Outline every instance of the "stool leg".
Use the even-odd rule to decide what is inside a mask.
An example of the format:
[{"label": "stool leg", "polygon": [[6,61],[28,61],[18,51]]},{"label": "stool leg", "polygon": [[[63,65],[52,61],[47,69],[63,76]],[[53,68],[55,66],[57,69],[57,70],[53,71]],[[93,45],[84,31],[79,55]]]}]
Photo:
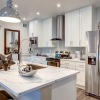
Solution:
[{"label": "stool leg", "polygon": [[0,100],[8,100],[8,99],[5,95],[0,92]]},{"label": "stool leg", "polygon": [[2,90],[0,92],[4,95],[9,99],[13,99],[6,91]]}]

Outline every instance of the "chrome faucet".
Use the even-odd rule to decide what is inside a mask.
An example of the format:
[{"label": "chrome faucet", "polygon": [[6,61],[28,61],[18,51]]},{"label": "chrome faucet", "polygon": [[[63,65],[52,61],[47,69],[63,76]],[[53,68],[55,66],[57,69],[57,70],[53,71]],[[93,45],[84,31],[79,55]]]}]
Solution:
[{"label": "chrome faucet", "polygon": [[22,62],[22,48],[21,47],[23,42],[25,41],[29,41],[29,47],[31,47],[31,41],[27,39],[23,39],[21,42],[20,50],[19,55],[19,64],[23,63]]}]

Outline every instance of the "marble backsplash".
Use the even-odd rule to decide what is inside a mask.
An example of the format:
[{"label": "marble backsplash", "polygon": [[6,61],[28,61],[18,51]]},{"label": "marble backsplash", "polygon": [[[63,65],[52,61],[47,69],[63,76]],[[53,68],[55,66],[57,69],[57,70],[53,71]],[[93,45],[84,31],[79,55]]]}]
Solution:
[{"label": "marble backsplash", "polygon": [[73,59],[74,57],[75,59],[75,51],[82,51],[82,58],[85,58],[85,47],[65,47],[64,41],[61,41],[57,43],[56,42],[55,47],[51,47],[41,48],[34,48],[34,52],[35,54],[39,53],[44,54],[51,56],[54,56],[55,55],[55,51],[66,51],[70,52],[70,53]]}]

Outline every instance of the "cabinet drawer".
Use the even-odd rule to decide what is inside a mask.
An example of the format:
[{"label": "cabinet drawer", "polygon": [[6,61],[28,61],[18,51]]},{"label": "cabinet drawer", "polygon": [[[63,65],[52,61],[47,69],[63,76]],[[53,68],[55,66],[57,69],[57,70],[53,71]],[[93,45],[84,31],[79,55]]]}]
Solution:
[{"label": "cabinet drawer", "polygon": [[60,63],[62,65],[66,64],[66,60],[61,60]]},{"label": "cabinet drawer", "polygon": [[61,65],[66,65],[75,66],[75,62],[71,61],[66,61],[68,60],[64,61],[66,60],[62,61],[61,62],[60,61]]},{"label": "cabinet drawer", "polygon": [[75,66],[75,62],[69,61],[67,61],[66,64],[70,66]]},{"label": "cabinet drawer", "polygon": [[68,69],[72,69],[75,70],[75,67],[73,66],[68,66]]},{"label": "cabinet drawer", "polygon": [[85,67],[85,63],[77,62],[76,61],[76,66],[81,67]]},{"label": "cabinet drawer", "polygon": [[60,65],[61,68],[67,68],[69,66],[65,65]]},{"label": "cabinet drawer", "polygon": [[85,73],[85,67],[76,67],[76,70],[80,71],[84,71]]}]

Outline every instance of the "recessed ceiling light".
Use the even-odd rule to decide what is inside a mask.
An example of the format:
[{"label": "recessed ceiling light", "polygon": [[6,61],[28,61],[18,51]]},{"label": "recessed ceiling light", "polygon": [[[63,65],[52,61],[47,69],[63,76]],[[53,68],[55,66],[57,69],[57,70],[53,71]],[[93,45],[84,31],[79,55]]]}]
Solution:
[{"label": "recessed ceiling light", "polygon": [[37,11],[37,15],[40,15],[39,11],[38,13]]},{"label": "recessed ceiling light", "polygon": [[15,4],[14,7],[17,8],[18,8],[18,5]]},{"label": "recessed ceiling light", "polygon": [[26,20],[26,18],[23,18],[23,20]]},{"label": "recessed ceiling light", "polygon": [[61,7],[61,4],[58,3],[57,6],[58,8]]}]

